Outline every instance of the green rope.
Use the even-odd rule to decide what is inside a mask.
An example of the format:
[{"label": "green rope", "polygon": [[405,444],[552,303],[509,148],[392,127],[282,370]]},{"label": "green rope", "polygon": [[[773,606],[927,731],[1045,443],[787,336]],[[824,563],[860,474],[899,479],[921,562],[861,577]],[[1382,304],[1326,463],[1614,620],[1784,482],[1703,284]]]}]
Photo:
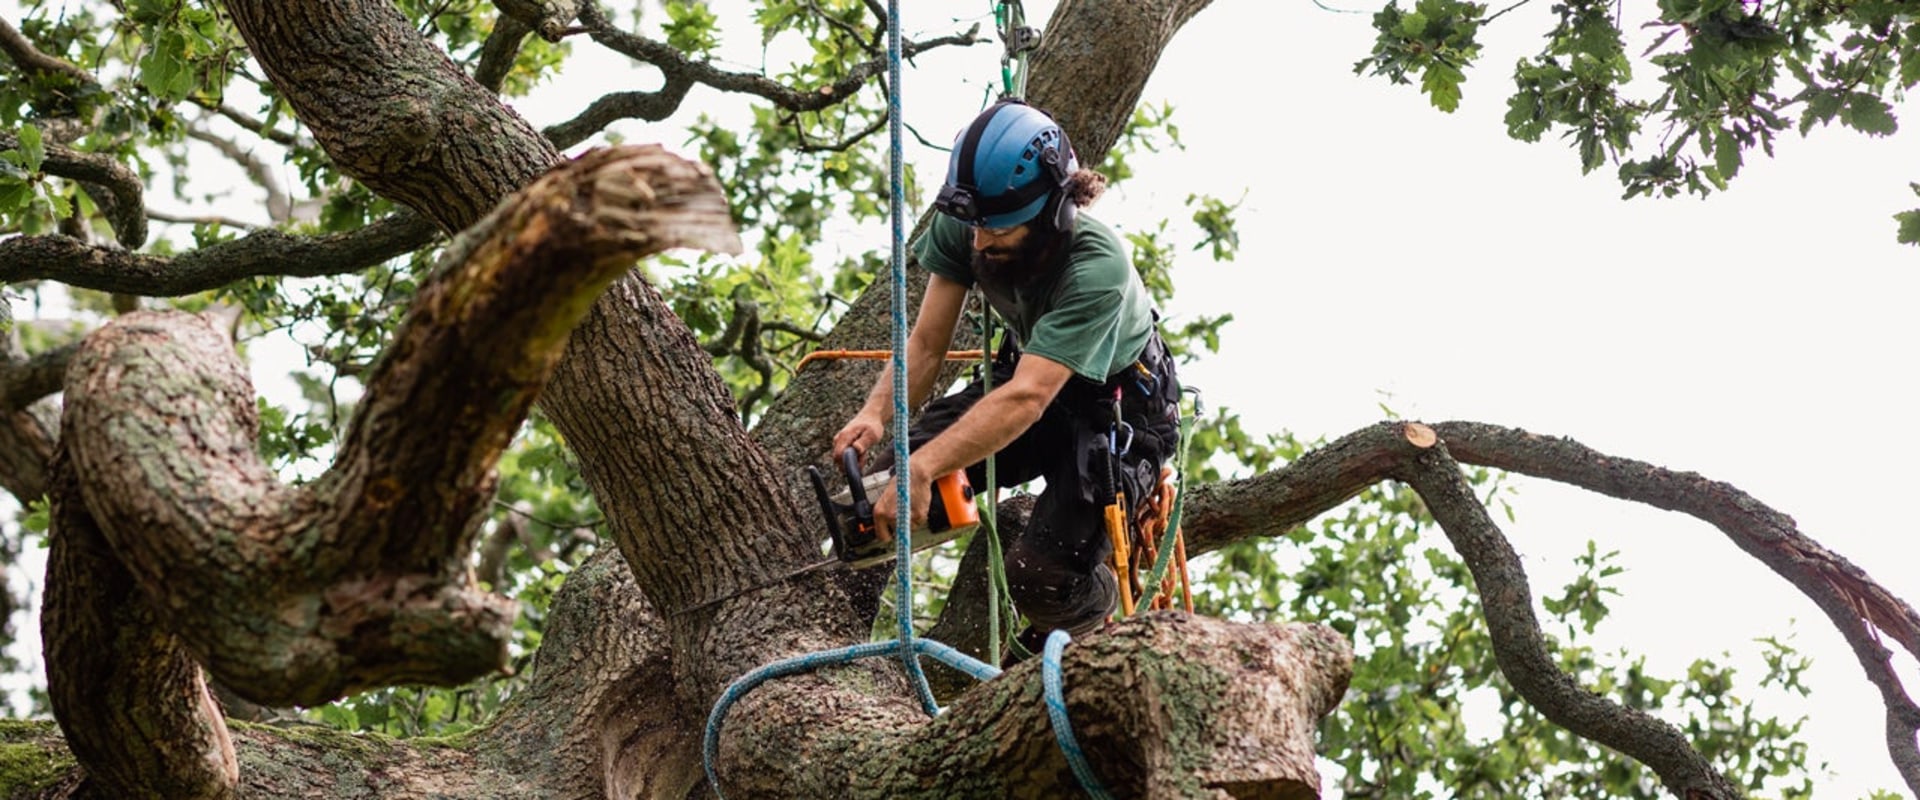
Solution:
[{"label": "green rope", "polygon": [[[1162,536],[1154,563],[1148,574],[1143,590],[1150,597],[1156,593],[1170,562],[1176,538],[1179,534],[1179,524],[1185,498],[1184,481],[1186,474],[1186,459],[1192,426],[1195,419],[1203,414],[1201,400],[1197,391],[1189,388],[1182,391],[1194,395],[1194,414],[1182,417],[1180,422],[1179,451],[1175,466],[1176,476],[1175,499],[1166,530]],[[1144,612],[1152,603],[1142,602],[1135,606],[1135,615]]]},{"label": "green rope", "polygon": [[[986,488],[985,519],[981,529],[988,536],[989,570],[987,592],[989,639],[987,663],[1001,664],[1001,642],[1000,622],[1001,588],[1005,581],[1004,558],[997,530],[997,503],[998,491],[996,457],[990,454],[986,461]],[[991,391],[993,384],[993,330],[992,313],[981,291],[981,364],[983,379],[983,394]]]},{"label": "green rope", "polygon": [[1028,39],[1034,33],[1027,27],[1023,8],[1018,0],[995,3],[994,10],[997,30],[1005,47],[1001,60],[1001,71],[1004,97],[1024,99],[1027,80],[1027,53],[1037,45],[1037,39]]}]

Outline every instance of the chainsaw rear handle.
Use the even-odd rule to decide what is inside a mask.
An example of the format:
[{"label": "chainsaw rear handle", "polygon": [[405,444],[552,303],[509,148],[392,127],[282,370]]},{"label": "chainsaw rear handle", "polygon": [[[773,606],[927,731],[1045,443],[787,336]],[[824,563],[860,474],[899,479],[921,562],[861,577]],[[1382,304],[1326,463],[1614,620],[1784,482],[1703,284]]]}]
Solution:
[{"label": "chainsaw rear handle", "polygon": [[818,468],[809,464],[807,471],[816,494],[835,553],[848,560],[847,555],[867,548],[877,536],[872,504],[866,494],[859,466],[859,452],[848,446],[841,454],[841,464],[852,501],[846,504],[835,503],[827,490],[824,479]]}]

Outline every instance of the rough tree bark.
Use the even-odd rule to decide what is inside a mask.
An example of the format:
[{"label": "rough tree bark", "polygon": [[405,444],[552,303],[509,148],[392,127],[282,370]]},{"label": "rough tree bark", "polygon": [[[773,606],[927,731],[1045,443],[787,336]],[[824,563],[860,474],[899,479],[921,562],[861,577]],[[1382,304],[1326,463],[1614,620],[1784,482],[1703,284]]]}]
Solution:
[{"label": "rough tree bark", "polygon": [[[723,247],[709,175],[651,151],[605,151],[548,173],[590,120],[539,134],[378,0],[229,0],[226,8],[264,70],[335,162],[372,190],[412,208],[375,236],[329,242],[327,253],[351,259],[425,243],[434,233],[460,234],[373,378],[333,470],[307,487],[280,487],[252,453],[251,394],[226,343],[189,318],[136,314],[90,338],[68,371],[65,424],[49,481],[57,520],[45,624],[56,710],[86,782],[67,773],[21,792],[50,796],[329,797],[351,790],[377,796],[684,798],[701,783],[699,732],[714,699],[733,678],[778,658],[836,647],[864,638],[844,588],[818,574],[728,597],[818,557],[813,524],[792,493],[794,469],[811,461],[866,388],[871,372],[833,367],[801,374],[751,437],[702,348],[647,283],[624,269],[637,256],[681,243]],[[1124,797],[1315,797],[1311,729],[1345,691],[1347,644],[1317,625],[1241,625],[1156,613],[1117,624],[1071,648],[1063,665],[1075,730],[1108,787]],[[736,797],[1061,796],[1075,782],[1046,725],[1033,663],[959,695],[942,718],[927,721],[892,663],[862,663],[766,684],[734,708],[720,751],[721,784]],[[463,566],[497,453],[536,396],[578,456],[616,542],[572,575],[556,604],[529,684],[489,728],[458,743],[429,746],[223,723],[205,689],[207,674],[254,700],[309,703],[400,680],[454,680],[497,666],[506,607],[472,590]],[[1527,587],[1450,458],[1548,473],[1532,441],[1486,426],[1389,424],[1363,430],[1267,476],[1194,491],[1187,524],[1197,552],[1249,535],[1277,535],[1384,479],[1412,482],[1474,566],[1505,668],[1523,693],[1557,722],[1647,762],[1683,798],[1738,797],[1671,728],[1581,691],[1540,656]],[[1209,0],[1062,0],[1036,59],[1032,98],[1062,118],[1089,164],[1105,157],[1170,37]],[[1812,594],[1852,638],[1885,632],[1912,652],[1920,643],[1914,610],[1776,519],[1714,518],[1731,536],[1766,536],[1787,577]],[[139,273],[192,265],[37,238],[0,244],[0,278],[35,269],[173,290],[267,271],[281,242],[262,233],[186,278]],[[1896,760],[1920,792],[1911,749],[1920,718],[1880,652],[1855,642],[1871,678],[1883,687]],[[825,347],[882,341],[884,291],[862,298]],[[562,31],[574,5],[514,1],[511,38]],[[673,102],[712,68],[680,62],[653,97],[621,96],[599,115]],[[596,41],[642,59],[659,55],[618,33],[591,2],[577,11]],[[685,231],[646,216],[676,208],[696,218]],[[1651,502],[1654,483],[1628,483],[1622,495]],[[1555,475],[1599,490],[1600,477]],[[740,91],[782,92],[747,80]]]}]

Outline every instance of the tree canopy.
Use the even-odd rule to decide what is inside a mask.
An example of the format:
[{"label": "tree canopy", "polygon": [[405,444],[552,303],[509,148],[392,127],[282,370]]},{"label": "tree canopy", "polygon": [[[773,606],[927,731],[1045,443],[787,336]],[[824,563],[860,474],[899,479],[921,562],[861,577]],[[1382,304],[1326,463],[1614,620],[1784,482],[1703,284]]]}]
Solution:
[{"label": "tree canopy", "polygon": [[[701,786],[700,724],[727,682],[774,659],[869,639],[883,590],[874,572],[769,581],[819,557],[819,531],[794,470],[815,461],[873,378],[858,364],[795,365],[806,351],[886,342],[881,250],[837,240],[846,224],[877,226],[885,208],[883,8],[873,2],[762,2],[740,20],[714,4],[247,2],[34,3],[0,25],[0,151],[0,274],[17,292],[68,308],[21,321],[1,378],[0,480],[50,546],[44,601],[47,707],[59,724],[5,726],[6,796],[333,797],[348,786],[382,796],[686,797]],[[1106,782],[1124,796],[1264,796],[1316,790],[1315,742],[1346,796],[1728,797],[1805,791],[1807,763],[1795,726],[1743,701],[1728,669],[1703,658],[1684,676],[1658,676],[1582,644],[1607,611],[1611,545],[1590,547],[1571,585],[1535,591],[1497,523],[1503,473],[1531,475],[1698,517],[1814,600],[1881,692],[1889,754],[1911,791],[1920,791],[1920,719],[1889,649],[1920,653],[1920,613],[1760,501],[1730,485],[1495,424],[1389,420],[1326,443],[1249,436],[1231,412],[1204,415],[1190,444],[1186,530],[1195,552],[1215,554],[1200,618],[1162,612],[1119,621],[1068,651],[1074,725]],[[735,710],[719,754],[721,785],[733,796],[1057,796],[1075,785],[1039,704],[1039,670],[1030,662],[980,686],[938,675],[947,714],[927,721],[891,664],[853,664],[766,685]],[[1119,3],[1058,2],[1032,61],[1031,97],[1057,114],[1088,162],[1122,182],[1180,136],[1169,109],[1141,98],[1161,52],[1206,0]],[[1731,174],[1715,132],[1710,166],[1668,151],[1636,163],[1622,123],[1572,116],[1562,83],[1586,81],[1611,19],[1566,6],[1568,51],[1545,54],[1529,85],[1542,112],[1515,135],[1569,125],[1646,194],[1722,185]],[[1381,46],[1360,68],[1421,80],[1437,105],[1450,106],[1485,8],[1423,3],[1380,13]],[[1238,238],[1230,202],[1194,196],[1181,225],[1128,231],[1137,266],[1162,300],[1191,251],[1231,260]],[[927,625],[941,640],[984,654],[978,535],[962,557],[925,560]],[[657,84],[592,90],[573,117],[529,120],[514,102],[589,49],[648,66]],[[909,60],[962,52],[997,61],[990,9],[910,19]],[[1830,118],[1859,128],[1873,98],[1912,84],[1807,67],[1842,99]],[[261,397],[243,356],[296,342],[293,402]],[[1767,62],[1718,33],[1687,38],[1708,84]],[[1766,144],[1765,115],[1715,123],[1697,95],[1632,110],[1653,116],[1684,102],[1688,125],[1726,125],[1733,144]],[[1205,359],[1227,319],[1176,320],[1180,355]],[[1872,25],[1869,11],[1801,9],[1774,26]],[[1794,688],[1805,661],[1773,642],[1763,682]],[[631,120],[660,124],[688,154],[625,142]],[[1661,8],[1675,27],[1744,20],[1725,9]],[[1490,695],[1503,712],[1498,732],[1467,724],[1465,706]],[[721,44],[744,35],[762,57],[744,65]],[[1011,502],[999,531],[1017,531],[1020,503]],[[1906,64],[1896,28],[1884,61]],[[222,184],[216,160],[246,183]]]}]

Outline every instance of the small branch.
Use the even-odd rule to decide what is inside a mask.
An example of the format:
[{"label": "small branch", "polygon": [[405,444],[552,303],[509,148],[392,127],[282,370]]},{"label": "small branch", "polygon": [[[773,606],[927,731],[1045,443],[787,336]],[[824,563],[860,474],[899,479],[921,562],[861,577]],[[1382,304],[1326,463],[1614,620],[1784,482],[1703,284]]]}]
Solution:
[{"label": "small branch", "polygon": [[0,52],[4,52],[10,59],[24,71],[36,75],[62,75],[80,85],[91,85],[97,83],[92,75],[65,60],[48,55],[37,49],[23,34],[4,19],[0,19]]},{"label": "small branch", "polygon": [[779,320],[762,321],[761,326],[763,330],[785,333],[810,342],[818,342],[824,340],[824,335],[814,330],[806,328],[787,322]]},{"label": "small branch", "polygon": [[1484,25],[1489,24],[1508,13],[1528,4],[1533,0],[1519,0],[1514,3],[1486,18],[1481,24]]},{"label": "small branch", "polygon": [[257,230],[263,226],[218,215],[198,215],[176,214],[150,209],[146,213],[148,220],[171,224],[210,225],[247,231]]},{"label": "small branch", "polygon": [[[709,86],[723,91],[756,95],[790,111],[819,110],[844,101],[871,79],[887,72],[887,58],[878,57],[853,65],[846,76],[832,84],[806,89],[788,87],[761,74],[722,71],[705,62],[692,60],[668,45],[620,29],[607,18],[596,2],[590,0],[582,6],[580,17],[595,41],[610,49],[661,69],[671,84],[677,78]],[[908,58],[935,48],[952,45],[969,46],[988,41],[979,37],[977,25],[965,34],[905,43],[902,48],[902,58]]]},{"label": "small branch", "polygon": [[0,366],[0,413],[20,412],[38,401],[61,391],[67,367],[78,348],[78,344],[67,344],[41,353],[21,362]]},{"label": "small branch", "polygon": [[[799,152],[813,153],[818,152],[844,152],[860,142],[877,133],[887,125],[889,118],[887,114],[882,114],[862,130],[837,142],[829,144],[815,144],[807,142],[803,132],[800,137],[802,143],[795,149]],[[788,119],[798,132],[801,128],[797,115]]]},{"label": "small branch", "polygon": [[[41,168],[48,174],[70,179],[92,187],[100,187],[109,193],[112,199],[111,205],[101,202],[102,210],[122,246],[130,250],[138,248],[146,242],[147,230],[143,196],[144,187],[140,177],[111,157],[99,154],[78,152],[60,144],[47,143],[44,147],[46,156]],[[19,140],[14,133],[0,131],[0,149],[19,148]]]},{"label": "small branch", "polygon": [[566,149],[578,144],[612,123],[622,119],[639,119],[649,121],[659,121],[671,116],[694,85],[693,80],[669,75],[666,85],[654,92],[631,91],[607,94],[595,100],[575,118],[543,129],[543,133],[558,149]]},{"label": "small branch", "polygon": [[496,500],[493,505],[510,513],[530,521],[535,522],[556,531],[593,531],[605,523],[605,519],[597,519],[574,522],[559,522],[543,518],[505,502]]},{"label": "small branch", "polygon": [[354,272],[424,247],[439,235],[433,223],[411,211],[402,211],[353,232],[305,237],[269,229],[170,258],[86,244],[65,236],[22,236],[0,241],[0,283],[44,279],[84,288],[157,297],[185,295],[217,288],[245,278],[270,275],[310,277]]},{"label": "small branch", "polygon": [[274,166],[232,141],[197,126],[187,128],[186,135],[210,145],[222,154],[242,167],[254,183],[262,188],[267,194],[266,203],[269,219],[275,224],[285,224],[291,220],[292,204],[287,192],[282,188]]},{"label": "small branch", "polygon": [[527,24],[512,16],[504,15],[497,20],[494,29],[483,43],[478,63],[473,74],[474,80],[496,94],[501,91],[505,78],[511,71],[525,38],[532,30]]},{"label": "small branch", "polygon": [[213,111],[244,128],[268,140],[287,147],[297,147],[309,144],[293,134],[271,128],[263,121],[233,107],[225,104],[213,104],[197,98],[190,98],[203,108]]}]

